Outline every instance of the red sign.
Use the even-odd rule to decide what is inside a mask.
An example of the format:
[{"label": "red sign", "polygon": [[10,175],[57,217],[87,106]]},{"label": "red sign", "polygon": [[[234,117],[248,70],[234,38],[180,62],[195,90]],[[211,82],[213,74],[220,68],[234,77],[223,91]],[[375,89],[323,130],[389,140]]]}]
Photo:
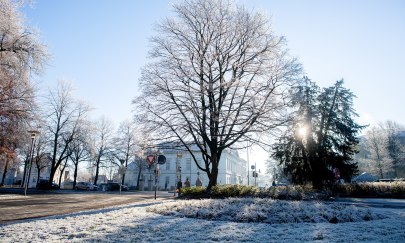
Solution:
[{"label": "red sign", "polygon": [[148,154],[147,159],[149,166],[151,166],[153,164],[154,160],[154,155],[149,155]]}]

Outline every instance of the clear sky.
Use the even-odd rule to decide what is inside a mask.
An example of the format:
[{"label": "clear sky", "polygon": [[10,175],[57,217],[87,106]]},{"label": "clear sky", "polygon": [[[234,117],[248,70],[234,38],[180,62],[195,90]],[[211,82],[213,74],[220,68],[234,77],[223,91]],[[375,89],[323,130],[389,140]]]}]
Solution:
[{"label": "clear sky", "polygon": [[[271,17],[275,33],[286,37],[291,54],[299,58],[308,76],[322,87],[332,86],[335,81],[344,78],[346,87],[352,90],[357,97],[354,107],[360,116],[359,122],[364,124],[392,120],[405,125],[405,0],[337,0],[333,1],[313,0],[241,0],[237,2],[247,5],[249,9],[263,11]],[[106,116],[113,120],[116,125],[132,116],[131,100],[137,93],[137,85],[140,74],[140,68],[147,62],[148,40],[153,34],[153,25],[171,13],[171,1],[159,0],[152,1],[142,0],[35,0],[33,8],[24,8],[28,23],[38,28],[53,57],[44,75],[40,79],[40,89],[43,91],[55,85],[57,80],[61,78],[72,80],[76,88],[77,96],[87,101],[95,108],[94,117]]]}]

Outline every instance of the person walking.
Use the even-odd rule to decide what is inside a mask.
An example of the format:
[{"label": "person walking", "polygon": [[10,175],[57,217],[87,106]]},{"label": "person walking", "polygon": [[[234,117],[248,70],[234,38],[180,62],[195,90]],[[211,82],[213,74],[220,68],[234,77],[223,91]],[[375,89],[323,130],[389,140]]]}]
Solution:
[{"label": "person walking", "polygon": [[176,190],[178,194],[179,198],[181,195],[182,183],[181,179],[180,179],[177,184],[177,189]]},{"label": "person walking", "polygon": [[187,178],[185,182],[185,187],[188,188],[190,187],[190,182],[188,178]]}]

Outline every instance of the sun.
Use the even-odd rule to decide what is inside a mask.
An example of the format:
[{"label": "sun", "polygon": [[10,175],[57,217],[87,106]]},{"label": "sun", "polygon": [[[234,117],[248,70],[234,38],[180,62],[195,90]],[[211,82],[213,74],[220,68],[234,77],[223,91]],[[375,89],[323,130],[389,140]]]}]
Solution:
[{"label": "sun", "polygon": [[300,127],[298,131],[298,134],[302,137],[306,137],[307,133],[307,131],[306,127]]}]

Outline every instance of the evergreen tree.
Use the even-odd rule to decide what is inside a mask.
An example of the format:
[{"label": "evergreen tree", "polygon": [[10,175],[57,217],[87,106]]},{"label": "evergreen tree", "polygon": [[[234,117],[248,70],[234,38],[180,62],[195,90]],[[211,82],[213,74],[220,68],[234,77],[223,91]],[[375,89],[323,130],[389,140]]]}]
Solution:
[{"label": "evergreen tree", "polygon": [[331,87],[321,90],[316,84],[305,77],[301,83],[293,89],[294,100],[293,104],[296,109],[290,128],[278,141],[274,148],[273,156],[280,164],[284,164],[284,171],[291,179],[293,183],[303,184],[309,182],[316,188],[321,188],[327,183],[334,181],[338,175],[347,180],[357,173],[357,165],[352,161],[352,157],[356,152],[356,145],[360,142],[356,136],[363,127],[356,123],[353,118],[357,116],[353,108],[353,101],[354,95],[350,90],[343,87],[343,80],[337,82]]}]

